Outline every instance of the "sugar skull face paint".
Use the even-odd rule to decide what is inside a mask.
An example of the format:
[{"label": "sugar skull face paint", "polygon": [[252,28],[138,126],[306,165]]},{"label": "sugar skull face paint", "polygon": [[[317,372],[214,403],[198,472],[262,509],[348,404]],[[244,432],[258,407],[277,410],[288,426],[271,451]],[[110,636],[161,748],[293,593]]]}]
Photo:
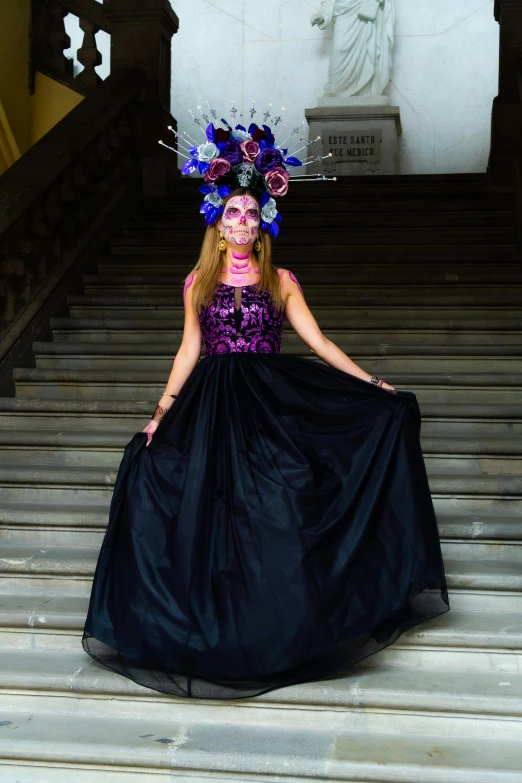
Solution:
[{"label": "sugar skull face paint", "polygon": [[221,222],[223,235],[228,242],[232,242],[238,245],[248,245],[254,241],[258,233],[260,222],[260,209],[255,199],[250,196],[235,196],[228,200]]}]

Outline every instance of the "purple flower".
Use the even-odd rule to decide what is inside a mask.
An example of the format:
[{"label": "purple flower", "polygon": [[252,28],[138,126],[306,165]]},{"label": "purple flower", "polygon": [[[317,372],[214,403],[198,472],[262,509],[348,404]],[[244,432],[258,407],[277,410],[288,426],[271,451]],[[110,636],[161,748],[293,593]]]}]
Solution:
[{"label": "purple flower", "polygon": [[259,145],[256,141],[248,140],[240,144],[243,155],[244,161],[248,164],[253,164],[258,156],[260,150]]},{"label": "purple flower", "polygon": [[[290,177],[289,173],[282,167],[277,167],[267,172],[265,179],[269,193],[273,196],[277,197],[286,195],[288,191],[288,184]],[[270,200],[269,200],[263,209],[270,207]],[[262,217],[266,220],[264,213]],[[275,214],[272,219],[272,221],[275,217]]]},{"label": "purple flower", "polygon": [[263,174],[277,167],[281,167],[283,162],[283,157],[279,149],[273,148],[263,148],[255,160],[255,167]]},{"label": "purple flower", "polygon": [[231,166],[229,161],[221,157],[215,158],[210,162],[209,168],[204,177],[206,182],[214,182],[218,179],[226,174],[230,170]]},{"label": "purple flower", "polygon": [[222,146],[221,153],[220,157],[228,162],[232,165],[236,165],[243,162],[243,154],[239,144],[233,141],[229,141]]}]

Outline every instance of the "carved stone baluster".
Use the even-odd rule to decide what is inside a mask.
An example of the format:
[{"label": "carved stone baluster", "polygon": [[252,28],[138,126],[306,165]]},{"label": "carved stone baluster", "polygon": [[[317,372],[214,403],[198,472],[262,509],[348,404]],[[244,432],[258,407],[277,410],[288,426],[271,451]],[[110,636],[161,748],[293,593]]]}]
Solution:
[{"label": "carved stone baluster", "polygon": [[84,18],[80,18],[79,23],[84,35],[82,46],[78,49],[77,56],[78,61],[84,66],[84,70],[77,75],[76,80],[87,88],[95,88],[102,80],[100,76],[95,72],[95,67],[102,63],[102,56],[98,50],[95,35],[100,30],[95,24]]},{"label": "carved stone baluster", "polygon": [[68,12],[62,3],[57,0],[49,0],[47,7],[49,15],[48,22],[47,42],[49,49],[47,60],[49,65],[57,74],[61,74],[65,77],[73,77],[73,61],[65,57],[63,52],[70,47],[71,43],[70,39],[65,30],[64,19]]}]

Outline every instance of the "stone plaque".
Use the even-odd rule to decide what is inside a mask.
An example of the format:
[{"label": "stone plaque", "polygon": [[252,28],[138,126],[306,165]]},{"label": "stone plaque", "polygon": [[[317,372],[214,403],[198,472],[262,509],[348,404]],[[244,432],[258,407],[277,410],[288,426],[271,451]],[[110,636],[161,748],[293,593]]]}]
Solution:
[{"label": "stone plaque", "polygon": [[323,130],[322,138],[324,154],[333,153],[328,163],[359,163],[363,162],[374,163],[380,163],[382,138],[382,129],[348,131],[344,130]]}]

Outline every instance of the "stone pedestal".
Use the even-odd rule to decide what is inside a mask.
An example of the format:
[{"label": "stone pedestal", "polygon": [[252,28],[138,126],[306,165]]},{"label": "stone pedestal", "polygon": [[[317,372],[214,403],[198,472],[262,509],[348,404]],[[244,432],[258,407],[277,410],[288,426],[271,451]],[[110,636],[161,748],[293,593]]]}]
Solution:
[{"label": "stone pedestal", "polygon": [[320,136],[320,140],[310,148],[310,154],[323,156],[332,151],[332,157],[323,161],[312,163],[306,167],[306,174],[321,173],[340,177],[353,175],[400,174],[399,149],[399,138],[401,134],[400,107],[387,105],[381,101],[380,105],[356,103],[351,105],[338,106],[321,105],[316,108],[306,109],[305,115],[309,125],[309,136],[310,140]]}]

